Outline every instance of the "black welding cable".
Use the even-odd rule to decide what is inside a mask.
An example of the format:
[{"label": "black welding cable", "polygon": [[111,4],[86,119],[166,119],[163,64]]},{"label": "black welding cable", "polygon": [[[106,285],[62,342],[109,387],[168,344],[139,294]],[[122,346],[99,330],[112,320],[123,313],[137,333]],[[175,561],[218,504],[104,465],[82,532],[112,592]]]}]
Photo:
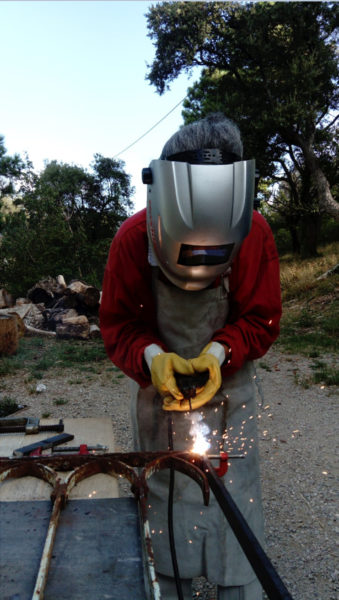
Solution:
[{"label": "black welding cable", "polygon": [[[174,491],[175,475],[175,471],[173,465],[170,468],[169,495],[168,498],[168,526],[169,538],[172,562],[173,569],[177,592],[178,600],[184,600],[181,583],[177,560],[174,536],[173,519],[173,501]],[[173,450],[173,442],[172,419],[172,415],[170,411],[168,414],[168,444],[169,450]]]}]

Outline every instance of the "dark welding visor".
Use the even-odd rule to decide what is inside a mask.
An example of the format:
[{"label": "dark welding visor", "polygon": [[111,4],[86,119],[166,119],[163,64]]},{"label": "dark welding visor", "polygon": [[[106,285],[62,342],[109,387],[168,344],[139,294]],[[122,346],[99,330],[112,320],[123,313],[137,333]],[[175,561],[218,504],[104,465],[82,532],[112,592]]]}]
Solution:
[{"label": "dark welding visor", "polygon": [[185,151],[170,155],[165,160],[180,162],[186,162],[190,164],[212,164],[217,165],[226,164],[230,164],[241,161],[241,156],[234,153],[219,149],[203,148],[205,149],[191,150]]},{"label": "dark welding visor", "polygon": [[180,250],[178,264],[189,266],[196,266],[203,265],[212,266],[227,263],[231,254],[234,244],[211,246],[193,246],[185,244],[182,244]]}]

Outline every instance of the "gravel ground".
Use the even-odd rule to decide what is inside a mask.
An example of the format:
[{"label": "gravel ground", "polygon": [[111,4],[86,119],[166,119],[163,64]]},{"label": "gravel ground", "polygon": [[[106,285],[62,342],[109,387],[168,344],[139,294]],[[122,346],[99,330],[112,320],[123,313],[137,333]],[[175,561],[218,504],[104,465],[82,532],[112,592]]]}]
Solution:
[{"label": "gravel ground", "polygon": [[[338,576],[339,572],[336,549],[336,535],[339,529],[337,520],[339,511],[336,501],[335,471],[336,433],[336,409],[338,397],[338,388],[313,385],[305,387],[311,371],[311,361],[301,357],[280,354],[273,347],[264,358],[257,362],[257,376],[264,397],[258,419],[262,468],[262,480],[266,530],[266,551],[295,600],[339,600]],[[107,367],[98,372],[68,370],[54,373],[49,370],[41,381],[47,388],[41,393],[36,393],[36,382],[29,381],[21,374],[2,378],[0,386],[2,396],[9,396],[28,407],[19,414],[23,416],[79,417],[112,416],[113,427],[117,450],[127,451],[133,449],[128,404],[128,380],[123,376],[112,375],[112,370]],[[215,600],[215,589],[198,580],[199,599]],[[129,494],[128,485],[121,485],[121,495]]]}]

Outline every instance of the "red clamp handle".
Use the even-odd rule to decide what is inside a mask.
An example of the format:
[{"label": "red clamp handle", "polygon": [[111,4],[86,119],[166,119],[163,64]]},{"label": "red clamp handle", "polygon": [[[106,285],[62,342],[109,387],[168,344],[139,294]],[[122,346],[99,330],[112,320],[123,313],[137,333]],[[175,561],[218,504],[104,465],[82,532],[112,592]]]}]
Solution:
[{"label": "red clamp handle", "polygon": [[225,475],[228,469],[228,454],[225,452],[220,452],[219,467],[216,467],[215,470],[218,476],[221,477]]},{"label": "red clamp handle", "polygon": [[42,449],[43,448],[39,447],[29,453],[29,456],[41,456],[42,454]]}]

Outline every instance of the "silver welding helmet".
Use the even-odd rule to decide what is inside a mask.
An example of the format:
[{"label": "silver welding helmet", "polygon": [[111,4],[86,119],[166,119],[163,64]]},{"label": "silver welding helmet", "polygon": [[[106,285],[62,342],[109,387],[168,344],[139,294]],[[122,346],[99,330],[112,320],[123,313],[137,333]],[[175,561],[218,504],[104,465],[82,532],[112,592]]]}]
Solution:
[{"label": "silver welding helmet", "polygon": [[255,160],[239,161],[230,164],[194,164],[173,160],[153,160],[148,169],[143,169],[143,182],[148,184],[147,195],[147,230],[151,251],[157,264],[168,279],[179,288],[191,291],[204,289],[229,268],[244,239],[250,231],[253,210],[255,171]]}]

